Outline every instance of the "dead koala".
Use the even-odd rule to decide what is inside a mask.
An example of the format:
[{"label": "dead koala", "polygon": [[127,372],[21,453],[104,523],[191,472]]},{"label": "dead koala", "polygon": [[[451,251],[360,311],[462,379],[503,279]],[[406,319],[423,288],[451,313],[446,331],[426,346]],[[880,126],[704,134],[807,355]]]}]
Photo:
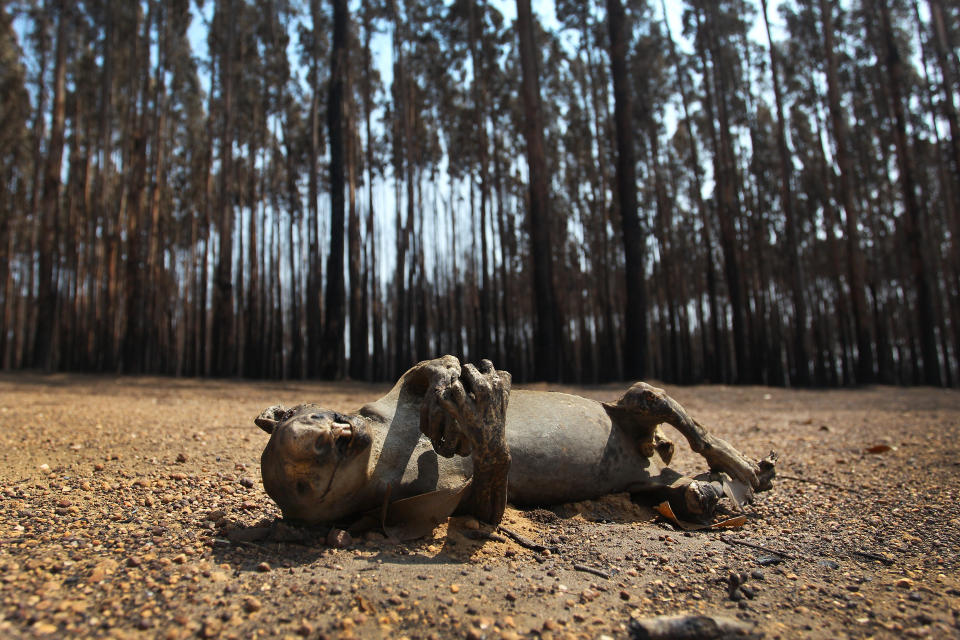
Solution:
[{"label": "dead koala", "polygon": [[[312,524],[340,522],[366,514],[379,514],[382,521],[428,519],[426,530],[455,511],[469,513],[488,523],[500,523],[507,501],[518,506],[548,505],[590,499],[614,492],[630,491],[636,498],[652,502],[668,500],[679,517],[702,521],[710,518],[724,493],[736,499],[771,488],[775,455],[756,463],[722,439],[712,435],[663,391],[642,382],[634,384],[616,403],[603,403],[564,393],[516,390],[511,393],[511,376],[484,359],[477,368],[450,355],[420,363],[406,372],[387,395],[347,416],[309,403],[288,409],[276,405],[265,410],[254,422],[271,436],[261,457],[264,488],[281,509],[285,519]],[[713,474],[689,478],[668,467],[675,445],[663,435],[659,425],[666,423],[679,430],[694,450],[705,458]]]}]

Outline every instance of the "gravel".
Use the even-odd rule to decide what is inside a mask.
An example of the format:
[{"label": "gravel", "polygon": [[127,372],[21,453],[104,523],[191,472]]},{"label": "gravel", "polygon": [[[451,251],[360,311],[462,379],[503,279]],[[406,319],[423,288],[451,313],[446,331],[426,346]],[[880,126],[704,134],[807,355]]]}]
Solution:
[{"label": "gravel", "polygon": [[[491,531],[471,517],[456,517],[426,538],[402,545],[378,534],[352,538],[343,529],[303,530],[278,521],[280,513],[262,490],[258,462],[266,437],[251,421],[265,405],[317,401],[345,412],[381,395],[387,387],[354,383],[258,383],[147,378],[16,374],[0,378],[0,636],[193,638],[304,637],[626,637],[630,619],[686,613],[738,618],[771,638],[960,637],[960,395],[956,391],[881,387],[842,391],[808,391],[716,386],[667,388],[694,416],[756,458],[776,448],[782,455],[775,489],[747,508],[748,524],[723,536],[757,545],[766,551],[723,542],[717,532],[683,533],[625,495],[531,511],[507,510],[505,526],[554,550],[539,554]],[[604,400],[616,398],[627,385],[564,389]],[[698,458],[678,443],[677,469],[702,470]],[[599,575],[574,569],[575,564],[596,569]]]}]

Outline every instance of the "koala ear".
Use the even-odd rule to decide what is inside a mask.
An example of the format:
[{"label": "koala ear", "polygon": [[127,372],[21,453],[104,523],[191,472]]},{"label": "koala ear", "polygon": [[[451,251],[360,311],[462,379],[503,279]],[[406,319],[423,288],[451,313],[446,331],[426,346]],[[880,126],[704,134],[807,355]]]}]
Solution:
[{"label": "koala ear", "polygon": [[269,434],[271,434],[278,421],[267,418],[261,417],[257,417],[255,420],[255,424],[264,431]]},{"label": "koala ear", "polygon": [[264,410],[254,421],[257,426],[267,433],[271,435],[278,422],[284,418],[286,411],[281,405],[274,405]]}]

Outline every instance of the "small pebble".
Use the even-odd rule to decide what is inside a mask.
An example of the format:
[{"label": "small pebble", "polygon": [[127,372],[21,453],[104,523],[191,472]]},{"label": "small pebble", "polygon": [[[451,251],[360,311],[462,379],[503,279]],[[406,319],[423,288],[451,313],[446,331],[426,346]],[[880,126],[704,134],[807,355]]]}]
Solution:
[{"label": "small pebble", "polygon": [[305,620],[300,623],[297,629],[297,634],[304,637],[310,636],[313,632],[314,628],[312,624]]},{"label": "small pebble", "polygon": [[345,548],[352,543],[352,538],[347,531],[340,529],[332,529],[328,534],[326,540],[326,545],[336,548]]},{"label": "small pebble", "polygon": [[222,623],[216,619],[208,618],[203,623],[201,628],[200,635],[203,638],[209,639],[217,637],[220,633],[222,628]]}]

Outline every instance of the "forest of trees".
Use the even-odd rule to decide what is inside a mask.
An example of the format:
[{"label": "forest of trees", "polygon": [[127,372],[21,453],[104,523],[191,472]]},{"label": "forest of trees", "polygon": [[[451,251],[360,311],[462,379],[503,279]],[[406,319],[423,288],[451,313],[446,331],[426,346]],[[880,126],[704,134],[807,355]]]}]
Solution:
[{"label": "forest of trees", "polygon": [[590,382],[643,377],[678,383],[716,382],[822,386],[873,383],[958,385],[960,343],[960,5],[946,0],[555,0],[554,6],[519,0],[0,0],[0,368],[283,378],[391,379],[416,361],[449,352],[471,362],[487,356],[522,379]]}]

